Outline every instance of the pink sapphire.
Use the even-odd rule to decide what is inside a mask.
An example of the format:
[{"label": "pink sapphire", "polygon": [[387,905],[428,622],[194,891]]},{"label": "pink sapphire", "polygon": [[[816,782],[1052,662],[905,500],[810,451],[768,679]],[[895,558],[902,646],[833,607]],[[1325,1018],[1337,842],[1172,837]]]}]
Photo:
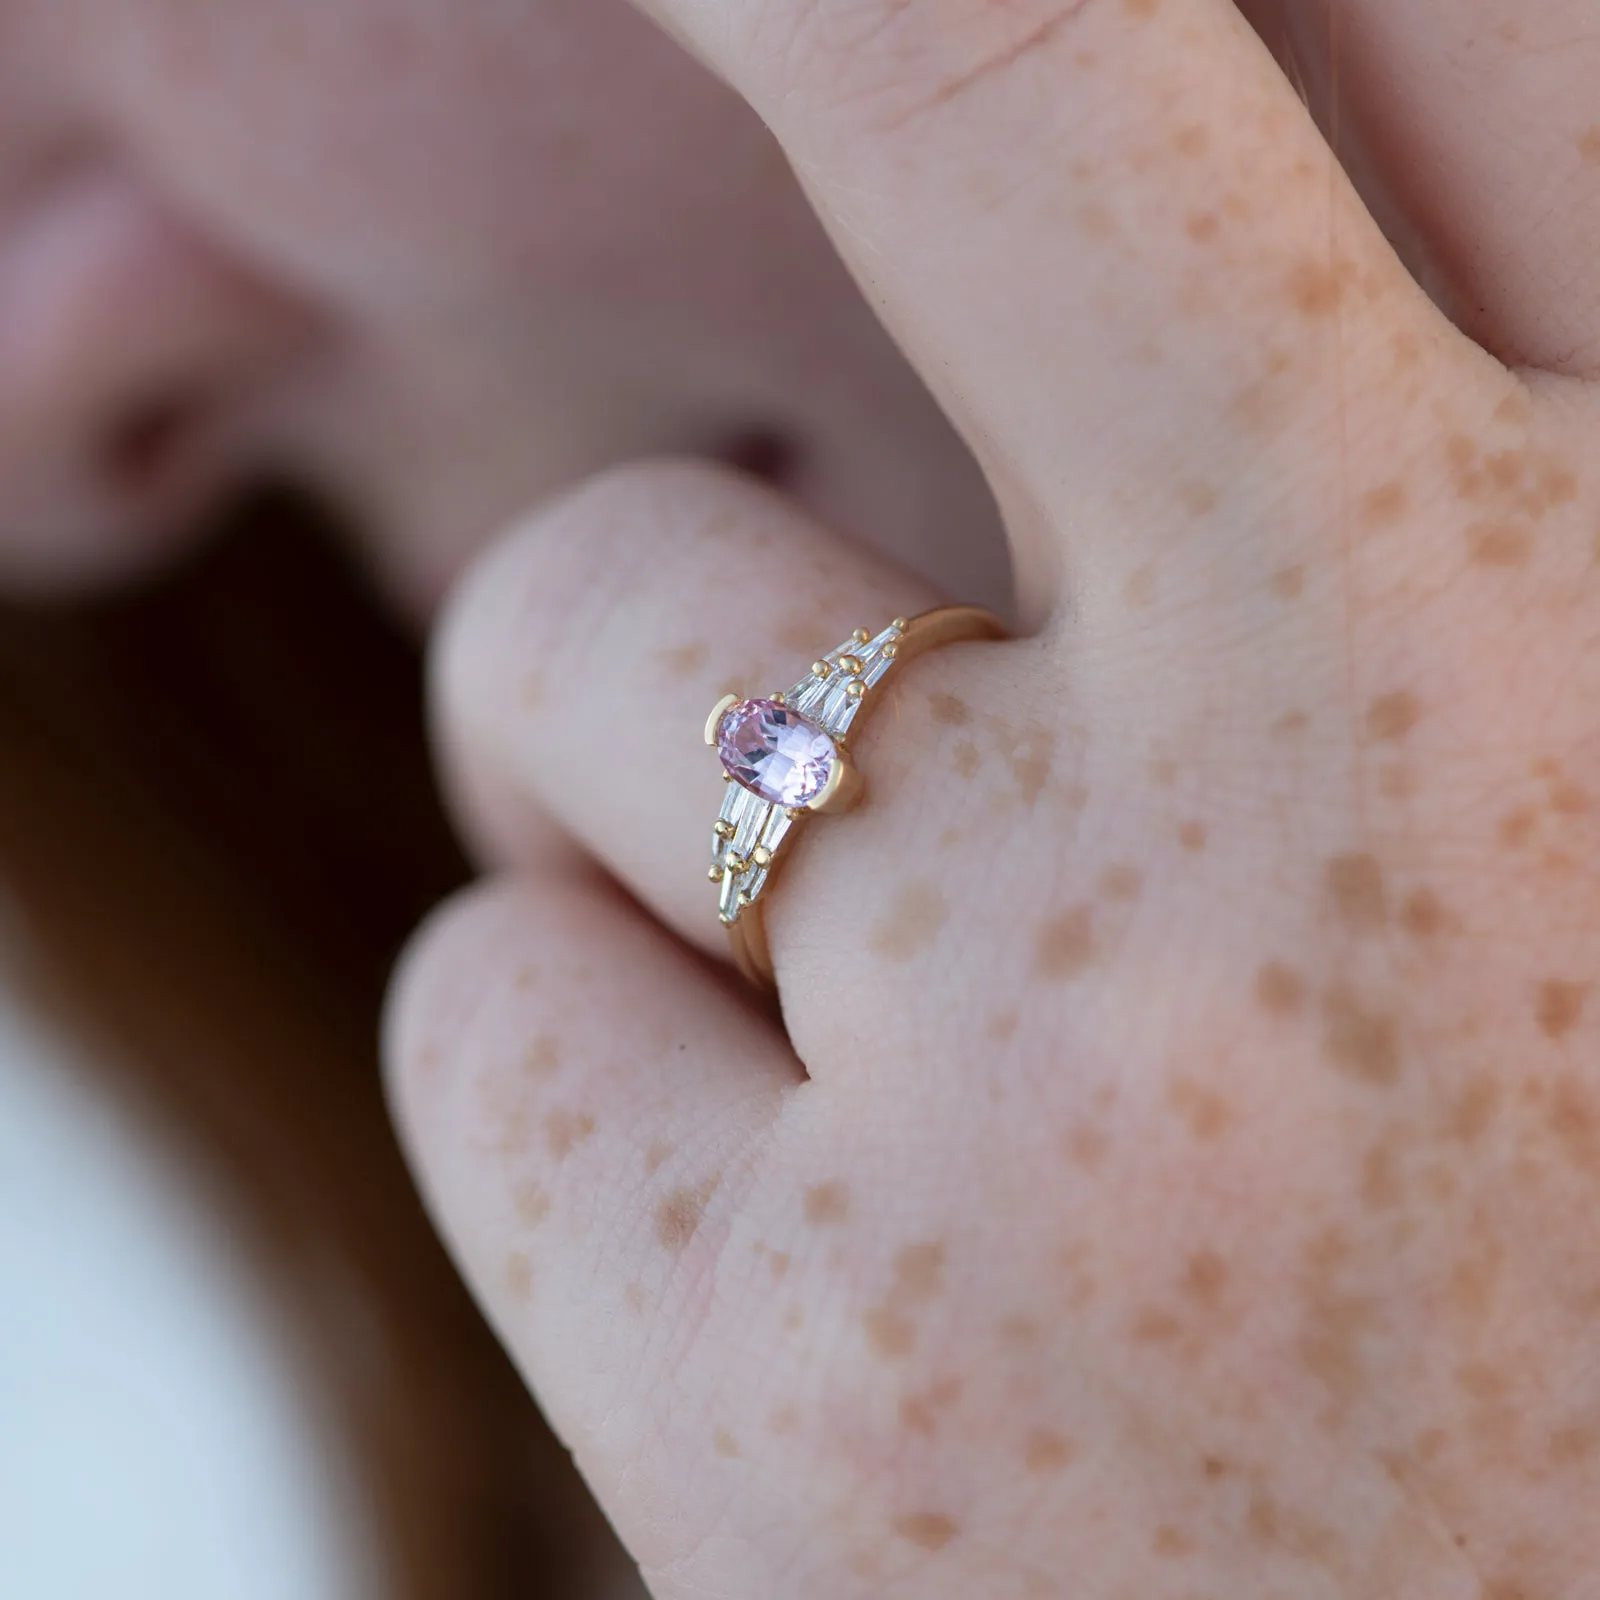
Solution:
[{"label": "pink sapphire", "polygon": [[721,761],[735,780],[762,798],[786,807],[802,807],[815,800],[827,785],[838,756],[832,738],[789,707],[768,699],[741,700],[729,708],[718,728],[717,741]]}]

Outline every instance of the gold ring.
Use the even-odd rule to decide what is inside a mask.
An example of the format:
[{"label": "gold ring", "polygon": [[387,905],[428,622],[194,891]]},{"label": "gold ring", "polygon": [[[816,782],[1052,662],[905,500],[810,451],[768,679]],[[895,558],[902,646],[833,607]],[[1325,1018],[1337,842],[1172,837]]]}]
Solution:
[{"label": "gold ring", "polygon": [[791,851],[798,827],[812,814],[845,812],[860,801],[863,783],[847,742],[890,672],[916,656],[941,645],[1007,638],[1007,630],[995,616],[976,606],[950,606],[895,620],[875,637],[864,627],[813,664],[808,674],[789,690],[750,700],[729,693],[714,706],[705,726],[705,742],[719,751],[727,791],[714,831],[710,878],[717,887],[720,919],[728,931],[733,957],[741,973],[760,988],[775,988],[775,977],[764,926],[764,894]]}]

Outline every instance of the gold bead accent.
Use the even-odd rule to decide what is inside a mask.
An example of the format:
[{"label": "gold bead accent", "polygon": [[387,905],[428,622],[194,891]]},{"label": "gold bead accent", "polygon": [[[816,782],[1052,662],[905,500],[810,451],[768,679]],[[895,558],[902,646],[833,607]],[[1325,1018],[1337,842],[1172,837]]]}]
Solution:
[{"label": "gold bead accent", "polygon": [[859,680],[849,683],[846,691],[847,697],[853,700],[861,700],[867,692],[867,686]]},{"label": "gold bead accent", "polygon": [[852,637],[857,643],[864,644],[870,641],[871,636],[870,631],[863,627],[859,627],[853,631]]},{"label": "gold bead accent", "polygon": [[804,808],[792,807],[786,809],[786,814],[789,821],[796,822],[800,820],[805,814]]},{"label": "gold bead accent", "polygon": [[881,654],[884,659],[893,660],[897,655],[897,645],[891,642],[885,644],[881,650]]},{"label": "gold bead accent", "polygon": [[773,858],[770,850],[765,845],[759,845],[752,851],[751,859],[758,868],[765,868],[770,866]]},{"label": "gold bead accent", "polygon": [[730,852],[725,859],[724,865],[728,874],[735,876],[743,874],[747,869],[748,864],[745,859],[736,853]]},{"label": "gold bead accent", "polygon": [[723,878],[723,869],[714,863],[708,870],[708,878],[713,883],[720,883]]},{"label": "gold bead accent", "polygon": [[718,837],[725,840],[733,838],[737,830],[734,824],[730,820],[722,819],[716,823],[714,831]]},{"label": "gold bead accent", "polygon": [[738,898],[738,904],[741,908],[748,907],[752,902],[751,897],[747,891],[740,891]]},{"label": "gold bead accent", "polygon": [[825,660],[819,659],[812,664],[811,671],[812,675],[818,678],[827,678],[832,670],[832,664]]},{"label": "gold bead accent", "polygon": [[768,698],[773,703],[781,706],[787,704],[785,693],[781,691],[774,691]]},{"label": "gold bead accent", "polygon": [[839,658],[839,665],[842,670],[853,676],[859,675],[864,669],[864,665],[861,659],[853,655],[846,655]]},{"label": "gold bead accent", "polygon": [[895,631],[903,633],[909,625],[907,619],[903,617],[897,617],[892,621],[891,626]]}]

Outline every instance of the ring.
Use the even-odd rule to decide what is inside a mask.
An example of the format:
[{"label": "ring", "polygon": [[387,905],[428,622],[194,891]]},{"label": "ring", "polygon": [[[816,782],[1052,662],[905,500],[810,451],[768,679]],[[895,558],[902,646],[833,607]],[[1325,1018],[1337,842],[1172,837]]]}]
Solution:
[{"label": "ring", "polygon": [[941,645],[1008,638],[1004,625],[988,611],[970,605],[934,609],[910,619],[898,618],[875,637],[864,627],[813,664],[808,674],[790,689],[759,699],[726,694],[713,709],[705,727],[705,742],[718,751],[727,791],[715,826],[710,880],[717,886],[720,919],[728,931],[734,961],[745,978],[763,989],[775,989],[775,975],[764,928],[764,896],[782,862],[788,858],[798,828],[810,815],[845,812],[860,801],[863,783],[847,741],[890,672],[916,656]]}]

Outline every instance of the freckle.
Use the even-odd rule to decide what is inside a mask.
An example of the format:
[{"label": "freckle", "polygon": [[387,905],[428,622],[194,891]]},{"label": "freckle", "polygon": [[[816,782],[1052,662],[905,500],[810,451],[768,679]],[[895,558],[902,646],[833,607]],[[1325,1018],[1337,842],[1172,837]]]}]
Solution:
[{"label": "freckle", "polygon": [[549,1197],[542,1185],[534,1181],[525,1181],[517,1186],[513,1195],[513,1205],[520,1220],[528,1227],[537,1227],[549,1213],[551,1206]]},{"label": "freckle", "polygon": [[1186,219],[1185,230],[1189,238],[1197,243],[1205,244],[1214,241],[1220,232],[1220,222],[1214,212],[1192,214]]},{"label": "freckle", "polygon": [[1028,1472],[1044,1475],[1058,1472],[1069,1466],[1074,1454],[1074,1448],[1070,1440],[1058,1432],[1041,1429],[1031,1432],[1026,1443],[1024,1459]]},{"label": "freckle", "polygon": [[1413,937],[1424,940],[1433,938],[1442,931],[1445,921],[1444,907],[1432,889],[1424,887],[1416,890],[1405,900],[1401,912],[1401,924]]},{"label": "freckle", "polygon": [[1279,963],[1270,962],[1263,965],[1257,973],[1255,988],[1257,1001],[1263,1010],[1274,1016],[1287,1016],[1297,1014],[1303,1007],[1305,996],[1305,983],[1297,972]]},{"label": "freckle", "polygon": [[1226,1476],[1229,1471],[1228,1463],[1223,1459],[1213,1456],[1208,1456],[1203,1459],[1202,1466],[1203,1475],[1209,1480],[1216,1481]]},{"label": "freckle", "polygon": [[1369,737],[1380,742],[1397,742],[1404,739],[1416,725],[1421,716],[1421,707],[1416,697],[1407,691],[1397,691],[1375,698],[1368,707],[1366,718],[1366,728]]},{"label": "freckle", "polygon": [[850,1192],[848,1186],[841,1182],[833,1181],[807,1188],[804,1195],[804,1215],[807,1222],[815,1226],[837,1226],[846,1221],[850,1213]]},{"label": "freckle", "polygon": [[1309,319],[1319,319],[1331,316],[1341,305],[1349,272],[1348,263],[1330,266],[1323,262],[1308,260],[1299,263],[1291,270],[1288,280],[1289,297],[1296,310]]},{"label": "freckle", "polygon": [[902,888],[896,895],[885,917],[873,926],[868,944],[874,952],[893,962],[904,963],[929,947],[935,940],[948,918],[949,906],[943,894],[931,883],[919,880]]},{"label": "freckle", "polygon": [[1146,1308],[1137,1314],[1130,1326],[1129,1332],[1136,1341],[1143,1343],[1166,1343],[1177,1337],[1181,1331],[1181,1326],[1175,1318],[1158,1308]]},{"label": "freckle", "polygon": [[1396,1166],[1395,1150],[1389,1141],[1383,1139],[1369,1148],[1363,1159],[1360,1193],[1363,1204],[1369,1211],[1390,1211],[1401,1202],[1402,1194]]},{"label": "freckle", "polygon": [[1382,927],[1387,919],[1387,900],[1382,871],[1377,861],[1368,854],[1353,854],[1329,859],[1326,868],[1326,886],[1331,903],[1341,920],[1354,931],[1370,932]]},{"label": "freckle", "polygon": [[1098,63],[1098,58],[1092,51],[1080,50],[1074,54],[1074,64],[1081,70],[1093,70]]},{"label": "freckle", "polygon": [[1403,517],[1408,507],[1409,499],[1405,486],[1398,480],[1391,480],[1364,495],[1361,505],[1361,519],[1370,527],[1392,526]]},{"label": "freckle", "polygon": [[1578,496],[1578,479],[1571,470],[1552,466],[1545,471],[1541,485],[1545,502],[1548,507],[1555,508],[1571,503]]},{"label": "freckle", "polygon": [[550,1035],[540,1035],[529,1048],[523,1064],[530,1076],[542,1077],[552,1075],[560,1066],[559,1042]]},{"label": "freckle", "polygon": [[690,677],[707,663],[708,651],[704,642],[697,641],[660,652],[663,665],[673,674],[680,677]]},{"label": "freckle", "polygon": [[629,1311],[636,1315],[642,1314],[646,1308],[647,1302],[644,1290],[640,1284],[635,1282],[627,1285],[623,1295]]},{"label": "freckle", "polygon": [[1157,1556],[1170,1559],[1183,1557],[1192,1553],[1194,1549],[1193,1541],[1178,1530],[1168,1525],[1163,1525],[1157,1528],[1152,1543],[1152,1550]]},{"label": "freckle", "polygon": [[1169,759],[1156,759],[1149,764],[1149,775],[1152,783],[1162,787],[1170,787],[1175,784],[1178,773],[1177,763]]},{"label": "freckle", "polygon": [[1403,332],[1395,335],[1392,341],[1392,346],[1396,368],[1403,370],[1415,365],[1421,357],[1421,342],[1415,334],[1408,332]]},{"label": "freckle", "polygon": [[1204,155],[1209,150],[1211,139],[1209,129],[1202,125],[1196,124],[1183,127],[1174,135],[1173,144],[1179,154],[1192,158]]},{"label": "freckle", "polygon": [[1233,1112],[1225,1100],[1210,1089],[1181,1077],[1173,1080],[1168,1089],[1168,1099],[1174,1110],[1184,1118],[1196,1139],[1209,1142],[1227,1132],[1233,1121]]},{"label": "freckle", "polygon": [[1018,1014],[1014,1009],[997,1014],[991,1019],[986,1030],[988,1038],[997,1042],[1006,1042],[1014,1036],[1019,1024]]},{"label": "freckle", "polygon": [[1590,984],[1550,980],[1541,985],[1538,994],[1536,1013],[1540,1029],[1549,1038],[1559,1040],[1571,1032],[1580,1022],[1590,990]]},{"label": "freckle", "polygon": [[532,1288],[532,1268],[529,1258],[526,1254],[518,1252],[508,1256],[505,1266],[505,1283],[507,1292],[513,1300],[523,1301],[530,1297]]},{"label": "freckle", "polygon": [[1098,952],[1094,936],[1091,908],[1079,905],[1047,923],[1040,930],[1035,941],[1035,973],[1041,977],[1053,980],[1069,980],[1079,975],[1092,964]]},{"label": "freckle", "polygon": [[1590,163],[1600,165],[1600,123],[1587,128],[1578,138],[1578,147],[1581,158]]},{"label": "freckle", "polygon": [[594,1116],[587,1114],[576,1114],[564,1109],[557,1109],[546,1118],[544,1124],[547,1145],[551,1158],[557,1162],[564,1160],[574,1148],[592,1135],[596,1126]]},{"label": "freckle", "polygon": [[1276,735],[1293,735],[1304,731],[1309,725],[1309,716],[1303,710],[1290,710],[1283,713],[1274,723],[1272,730]]},{"label": "freckle", "polygon": [[1100,1131],[1087,1124],[1080,1124],[1066,1138],[1066,1150],[1069,1157],[1075,1164],[1094,1171],[1101,1165],[1108,1151],[1108,1141]]},{"label": "freckle", "polygon": [[970,706],[957,695],[942,692],[930,695],[930,704],[934,720],[946,726],[963,727],[971,723],[973,714]]},{"label": "freckle", "polygon": [[675,1147],[666,1141],[656,1140],[648,1147],[644,1159],[646,1176],[654,1176],[671,1156],[675,1153]]},{"label": "freckle", "polygon": [[1323,1001],[1324,1054],[1336,1071],[1377,1088],[1390,1086],[1398,1081],[1402,1064],[1393,1020],[1366,1008],[1347,985],[1335,985],[1329,989]]},{"label": "freckle", "polygon": [[1203,1250],[1192,1256],[1186,1267],[1183,1280],[1184,1293],[1204,1306],[1214,1306],[1225,1290],[1229,1279],[1228,1266],[1215,1251]]},{"label": "freckle", "polygon": [[1123,8],[1127,15],[1135,19],[1144,20],[1154,16],[1158,8],[1159,0],[1123,0]]},{"label": "freckle", "polygon": [[741,1454],[740,1448],[732,1435],[724,1429],[717,1429],[713,1436],[713,1444],[718,1455],[727,1458],[739,1458]]},{"label": "freckle", "polygon": [[1469,1145],[1477,1142],[1491,1125],[1499,1109],[1500,1093],[1498,1084],[1487,1075],[1480,1075],[1468,1082],[1449,1109],[1446,1127],[1451,1136]]},{"label": "freckle", "polygon": [[[945,1547],[956,1534],[957,1527],[950,1517],[939,1513],[919,1512],[897,1518],[893,1525],[895,1532],[907,1541],[930,1551],[938,1551]],[[1124,0],[1131,6],[1135,0]]]},{"label": "freckle", "polygon": [[1497,568],[1508,568],[1524,565],[1530,558],[1532,547],[1532,537],[1526,530],[1503,524],[1480,522],[1468,528],[1467,537],[1471,559],[1479,565]]},{"label": "freckle", "polygon": [[702,1222],[705,1208],[721,1180],[713,1176],[697,1188],[678,1190],[663,1201],[656,1211],[656,1227],[658,1239],[664,1248],[677,1252],[685,1248],[694,1237]]},{"label": "freckle", "polygon": [[956,771],[962,778],[970,780],[978,773],[981,763],[980,753],[976,744],[970,740],[961,740],[952,748],[952,760]]},{"label": "freckle", "polygon": [[1201,853],[1206,849],[1208,841],[1208,830],[1204,824],[1196,820],[1187,820],[1181,824],[1178,830],[1178,840],[1183,849],[1191,853]]},{"label": "freckle", "polygon": [[1198,516],[1204,515],[1215,509],[1219,502],[1218,490],[1211,484],[1203,481],[1195,481],[1182,485],[1179,490],[1179,497],[1185,508],[1192,514]]},{"label": "freckle", "polygon": [[1041,727],[1031,729],[1021,751],[1011,757],[1011,766],[1023,804],[1031,807],[1036,804],[1050,777],[1055,739],[1050,731]]},{"label": "freckle", "polygon": [[1142,888],[1142,875],[1133,867],[1123,864],[1114,864],[1105,871],[1100,880],[1101,891],[1110,899],[1130,902],[1138,897]]},{"label": "freckle", "polygon": [[1003,1320],[999,1326],[999,1333],[1002,1340],[1011,1345],[1026,1346],[1038,1343],[1042,1331],[1037,1321],[1025,1315],[1013,1315]]},{"label": "freckle", "polygon": [[778,1436],[793,1434],[798,1424],[798,1413],[793,1406],[783,1406],[773,1412],[768,1423],[769,1431]]},{"label": "freckle", "polygon": [[541,676],[532,675],[523,681],[521,689],[521,699],[523,707],[528,710],[537,710],[543,705],[546,697],[544,681]]},{"label": "freckle", "polygon": [[1294,565],[1275,572],[1271,579],[1272,592],[1280,599],[1289,600],[1299,599],[1303,594],[1305,585],[1305,570],[1303,565]]},{"label": "freckle", "polygon": [[869,1310],[863,1319],[863,1326],[870,1346],[878,1355],[888,1360],[902,1359],[912,1351],[915,1331],[909,1321],[886,1305]]},{"label": "freckle", "polygon": [[515,985],[518,990],[524,991],[531,990],[537,981],[537,969],[528,966],[519,969],[515,981]]},{"label": "freckle", "polygon": [[1498,830],[1500,840],[1508,848],[1520,848],[1529,841],[1537,822],[1537,813],[1529,806],[1511,812],[1501,819]]},{"label": "freckle", "polygon": [[942,1291],[946,1249],[940,1243],[920,1243],[903,1248],[896,1257],[894,1265],[895,1275],[894,1294],[898,1299],[925,1300]]},{"label": "freckle", "polygon": [[1078,212],[1078,221],[1081,228],[1088,237],[1102,239],[1109,237],[1115,232],[1116,223],[1113,213],[1104,205],[1092,202],[1081,207]]},{"label": "freckle", "polygon": [[785,1331],[791,1333],[799,1331],[804,1326],[804,1315],[798,1307],[791,1307],[785,1314],[782,1325]]},{"label": "freckle", "polygon": [[1559,1429],[1552,1434],[1549,1441],[1550,1454],[1556,1462],[1566,1465],[1587,1461],[1594,1455],[1600,1443],[1600,1435],[1593,1426],[1573,1425]]},{"label": "freckle", "polygon": [[1561,815],[1572,816],[1582,815],[1590,809],[1591,802],[1588,793],[1568,779],[1556,779],[1550,785],[1550,801],[1552,810]]},{"label": "freckle", "polygon": [[1148,564],[1137,569],[1128,579],[1124,587],[1124,601],[1131,609],[1138,609],[1148,605],[1154,597],[1156,589],[1156,576],[1154,567]]}]

